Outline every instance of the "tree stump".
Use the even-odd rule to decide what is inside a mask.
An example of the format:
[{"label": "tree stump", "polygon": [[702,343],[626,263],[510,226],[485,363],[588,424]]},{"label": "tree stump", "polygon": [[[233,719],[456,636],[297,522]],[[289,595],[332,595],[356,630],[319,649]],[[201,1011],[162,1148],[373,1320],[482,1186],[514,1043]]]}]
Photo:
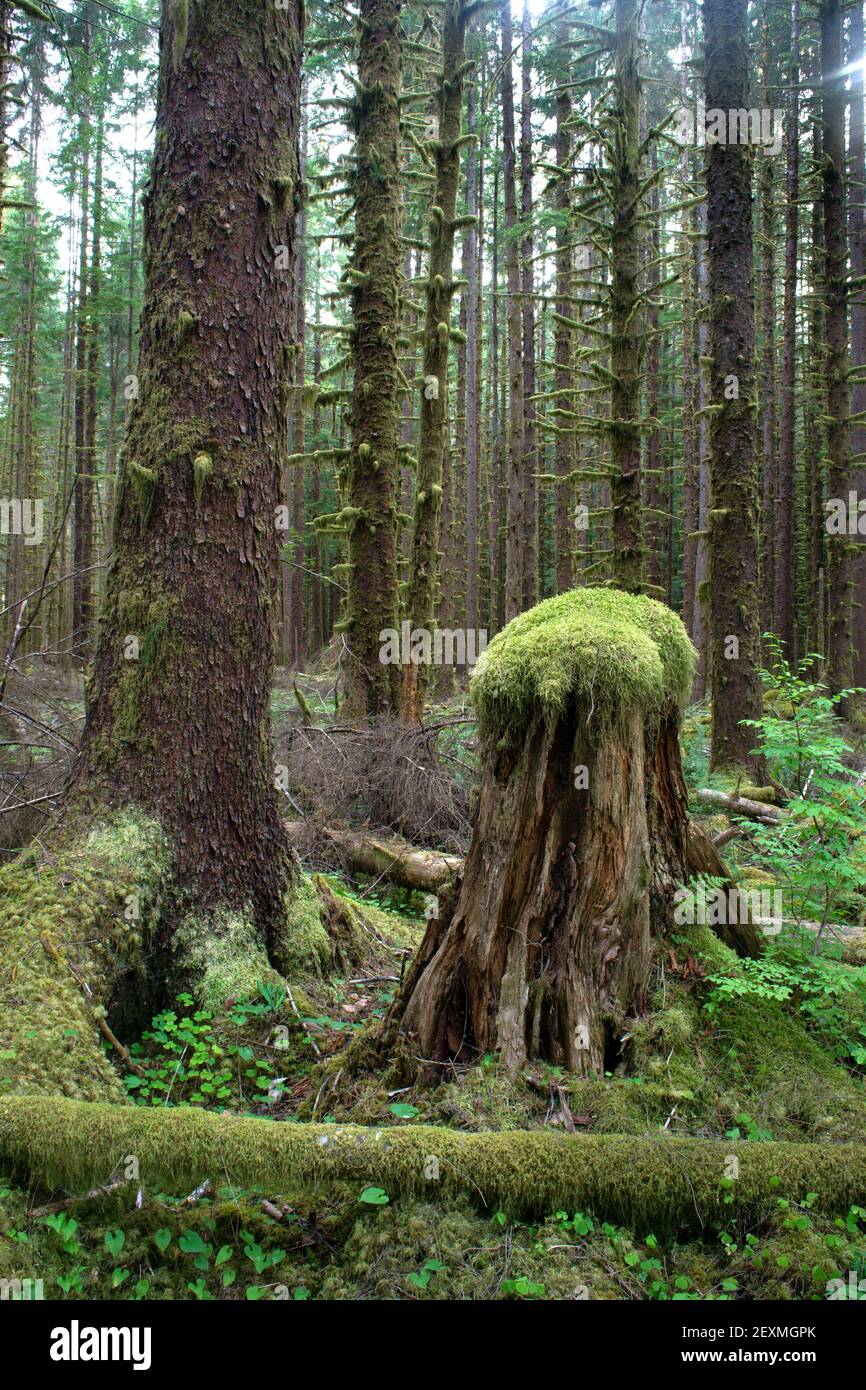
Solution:
[{"label": "tree stump", "polygon": [[[535,1057],[583,1074],[612,1069],[628,1019],[647,1006],[654,939],[673,923],[673,892],[690,877],[688,808],[678,740],[681,706],[691,687],[694,652],[680,619],[659,602],[606,589],[580,589],[550,599],[512,621],[493,641],[476,669],[471,692],[479,717],[482,752],[480,797],[466,869],[434,919],[386,1023],[386,1037],[400,1032],[431,1075],[449,1061],[466,1062],[493,1051],[512,1069]],[[758,953],[756,930],[748,923],[719,929],[737,950]]]}]

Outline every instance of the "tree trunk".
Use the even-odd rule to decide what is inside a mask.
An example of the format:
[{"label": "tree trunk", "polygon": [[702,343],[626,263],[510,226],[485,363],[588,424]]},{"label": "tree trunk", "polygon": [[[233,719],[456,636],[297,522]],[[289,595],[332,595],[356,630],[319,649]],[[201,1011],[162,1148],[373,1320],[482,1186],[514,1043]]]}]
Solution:
[{"label": "tree trunk", "polygon": [[506,239],[506,301],[509,399],[508,414],[505,619],[509,620],[521,612],[524,574],[526,563],[525,511],[524,428],[521,292],[518,240],[514,233],[517,222],[515,125],[513,87],[512,54],[514,43],[510,0],[501,7],[502,52],[501,76],[504,208],[504,231]]},{"label": "tree trunk", "polygon": [[[163,6],[158,134],[151,190],[146,201],[146,282],[139,365],[140,393],[131,411],[115,519],[115,557],[109,579],[76,787],[77,793],[137,805],[157,815],[176,845],[179,881],[201,906],[253,903],[267,922],[279,915],[287,863],[269,750],[269,705],[278,578],[276,515],[287,430],[285,381],[290,370],[297,144],[299,39],[298,8],[263,11],[249,0],[244,23],[211,0],[190,8],[188,28],[179,23],[175,6]],[[238,63],[247,67],[248,82],[237,82]]]},{"label": "tree trunk", "polygon": [[799,173],[798,86],[800,77],[799,22],[799,0],[791,0],[791,44],[788,80],[790,85],[787,103],[785,249],[779,464],[778,526],[775,556],[776,629],[789,660],[793,660],[795,649],[794,614],[794,507],[796,476],[796,389],[797,289],[799,217]]},{"label": "tree trunk", "polygon": [[[862,0],[858,0],[851,9],[848,62],[851,74],[849,169],[850,190],[849,225],[851,276],[855,282],[866,274],[866,217],[863,205],[866,200],[866,143],[864,139],[864,33]],[[852,618],[852,633],[854,652],[853,678],[856,685],[866,687],[866,544],[859,534],[855,538],[852,558],[854,607]],[[866,383],[861,379],[866,372],[866,294],[862,280],[851,300],[851,366],[856,375],[852,391],[852,415],[856,417],[866,410]],[[851,427],[850,446],[854,468],[852,484],[860,500],[866,493],[866,423],[861,422]]]},{"label": "tree trunk", "polygon": [[[445,11],[443,34],[443,67],[439,83],[438,134],[433,144],[436,178],[430,224],[430,246],[420,399],[420,432],[407,613],[412,628],[433,632],[438,602],[440,525],[443,491],[443,464],[448,447],[448,367],[453,292],[453,263],[460,164],[466,10],[464,0],[450,0]],[[410,661],[403,669],[401,712],[406,722],[421,722],[428,673],[427,666]]]},{"label": "tree trunk", "polygon": [[[411,1050],[432,1066],[497,1051],[510,1069],[533,1057],[580,1072],[612,1070],[628,1018],[645,1007],[654,938],[672,924],[674,891],[689,878],[687,795],[680,765],[678,704],[692,681],[692,652],[680,620],[658,603],[618,593],[580,589],[547,601],[505,628],[488,650],[486,666],[473,685],[483,741],[479,804],[465,870],[453,895],[444,897],[384,1028],[385,1039],[398,1029],[412,1038]],[[620,641],[633,662],[659,663],[659,687],[650,703],[638,696],[626,703],[615,671]],[[543,676],[569,662],[573,643],[593,675],[584,686],[578,668],[569,689],[547,703]],[[755,931],[749,923],[726,928],[730,942],[757,953]],[[597,621],[604,625],[604,638],[586,637]]]},{"label": "tree trunk", "polygon": [[[571,94],[567,80],[557,89],[555,105],[556,132],[555,145],[557,172],[554,193],[554,206],[557,214],[556,233],[556,317],[554,322],[555,408],[560,411],[573,411],[573,330],[565,320],[570,317],[570,297],[573,268],[573,231],[571,224],[572,135],[569,120],[572,114]],[[559,415],[555,435],[556,487],[554,548],[556,592],[561,593],[572,587],[574,574],[573,559],[573,485],[568,479],[574,468],[575,434],[566,417]],[[556,38],[557,49],[565,56],[569,35],[568,24],[562,19],[557,23]]]},{"label": "tree trunk", "polygon": [[[842,0],[823,0],[821,11],[822,135],[822,199],[825,238],[824,283],[826,349],[827,497],[846,501],[852,481],[849,459],[848,419],[849,413],[847,291],[847,244],[845,214],[845,77],[842,60]],[[838,692],[853,685],[852,614],[852,541],[846,532],[827,536],[827,575],[829,587],[829,606],[827,679],[831,689]]]},{"label": "tree trunk", "polygon": [[[743,144],[729,143],[709,146],[707,168],[711,358],[711,399],[710,626],[712,710],[711,768],[755,766],[750,753],[755,735],[740,722],[761,716],[758,574],[759,547],[755,401],[756,389],[751,187],[751,150]],[[705,0],[706,64],[706,109],[732,111],[749,108],[747,0]]]},{"label": "tree trunk", "polygon": [[640,418],[640,375],[643,341],[639,308],[639,129],[640,93],[637,0],[616,0],[615,98],[613,112],[614,181],[611,241],[612,269],[611,302],[611,454],[613,470],[611,492],[614,543],[612,577],[617,587],[634,592],[642,587],[642,563],[640,471],[641,440]]},{"label": "tree trunk", "polygon": [[[91,111],[86,78],[82,94],[82,109],[79,122],[79,137],[82,147],[82,163],[80,183],[79,260],[75,361],[74,427],[75,431],[75,476],[73,522],[73,555],[72,652],[79,661],[88,659],[90,651],[93,616],[90,595],[90,576],[88,572],[92,550],[93,492],[87,434],[87,407],[88,313],[89,307],[88,266],[90,205]],[[83,11],[81,44],[87,59],[91,50],[91,8],[88,4]]]},{"label": "tree trunk", "polygon": [[523,533],[524,543],[522,609],[534,606],[538,596],[538,553],[539,543],[538,486],[535,474],[538,468],[535,416],[535,325],[532,222],[533,208],[532,169],[532,68],[531,64],[532,30],[528,2],[524,0],[522,19],[522,42],[520,135],[521,222],[523,229],[520,245],[523,395]]},{"label": "tree trunk", "polygon": [[[465,292],[467,351],[465,439],[466,478],[466,625],[469,631],[477,631],[479,624],[479,514],[481,462],[480,457],[480,389],[482,362],[482,339],[480,252],[482,246],[479,221],[467,226],[463,239],[462,254],[463,275],[466,280]],[[476,138],[468,143],[466,154],[466,217],[478,217],[480,209],[480,179],[483,157],[477,149],[477,79],[469,84],[467,103],[467,134]],[[470,52],[477,48],[477,41],[472,44]]]},{"label": "tree trunk", "polygon": [[[775,589],[779,518],[776,377],[776,291],[775,184],[774,158],[759,152],[759,183],[761,250],[761,367],[761,450],[763,485],[762,494],[761,619],[763,631],[777,632],[777,610]],[[765,6],[762,62],[765,108],[772,110],[772,82],[777,70],[772,60],[768,14]]]},{"label": "tree trunk", "polygon": [[400,173],[400,139],[401,5],[395,0],[361,0],[357,87],[353,112],[356,163],[353,176],[355,199],[355,252],[349,275],[353,312],[354,378],[351,411],[352,445],[348,474],[348,504],[341,516],[348,535],[348,603],[346,620],[338,625],[348,640],[346,712],[359,716],[381,715],[397,709],[400,684],[399,667],[380,662],[381,630],[397,627],[397,528],[399,408],[398,346],[402,268],[402,195]]}]

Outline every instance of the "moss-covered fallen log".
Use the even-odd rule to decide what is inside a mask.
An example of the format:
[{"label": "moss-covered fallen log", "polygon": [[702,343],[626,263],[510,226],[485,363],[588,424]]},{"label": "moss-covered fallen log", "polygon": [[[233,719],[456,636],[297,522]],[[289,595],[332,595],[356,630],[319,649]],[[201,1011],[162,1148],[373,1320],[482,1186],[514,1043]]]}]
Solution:
[{"label": "moss-covered fallen log", "polygon": [[349,1125],[281,1123],[180,1108],[155,1110],[41,1097],[7,1097],[0,1101],[0,1167],[56,1187],[82,1191],[136,1158],[143,1185],[186,1191],[205,1178],[278,1193],[339,1182],[380,1186],[391,1195],[431,1196],[462,1191],[489,1208],[542,1216],[559,1209],[592,1211],[596,1216],[645,1230],[693,1228],[773,1208],[780,1196],[794,1201],[815,1192],[814,1207],[832,1214],[866,1202],[866,1144],[732,1143],[667,1136],[565,1135],[536,1131],[469,1133],[416,1125],[375,1129]]}]

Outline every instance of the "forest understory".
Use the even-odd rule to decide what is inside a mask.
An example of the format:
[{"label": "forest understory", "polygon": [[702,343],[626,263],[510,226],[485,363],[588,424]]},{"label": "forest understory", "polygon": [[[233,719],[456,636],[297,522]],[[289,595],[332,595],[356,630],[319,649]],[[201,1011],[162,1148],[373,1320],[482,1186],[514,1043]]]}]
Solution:
[{"label": "forest understory", "polygon": [[[866,905],[858,884],[820,937],[793,884],[783,923],[754,978],[706,924],[675,925],[654,943],[645,1003],[600,1074],[581,1078],[556,1065],[529,1062],[514,1074],[493,1053],[443,1066],[433,1088],[404,1057],[382,1071],[364,1063],[365,1041],[380,1029],[438,898],[418,883],[414,852],[433,852],[438,891],[446,892],[470,843],[470,806],[478,774],[478,736],[470,703],[458,693],[429,710],[424,726],[348,727],[333,715],[334,667],[279,678],[272,697],[276,761],[287,769],[285,809],[327,935],[309,934],[290,973],[280,977],[259,957],[215,957],[206,994],[180,991],[155,1016],[125,1027],[108,1011],[120,1039],[103,1043],[108,1064],[138,1114],[114,1128],[111,1110],[48,1102],[43,1115],[0,1102],[0,1152],[4,1157],[1,1279],[43,1278],[55,1298],[579,1299],[818,1299],[862,1257],[866,1219],[860,1200],[864,1186]],[[727,837],[725,865],[748,893],[776,880],[762,838],[779,830],[696,799],[705,788],[730,799],[745,790],[731,778],[707,775],[708,710],[701,704],[686,711],[682,750],[697,822],[711,840]],[[45,730],[56,755],[41,768],[22,747],[6,751],[3,777],[24,802],[59,793],[65,741],[74,742],[84,708],[80,680],[25,670],[10,685],[10,700]],[[298,1150],[249,1138],[251,1156],[231,1158],[234,1132],[183,1124],[192,1109],[198,1115],[256,1116],[302,1137]],[[395,856],[387,866],[359,873],[353,834]],[[844,757],[854,776],[865,763],[863,735],[846,728]],[[40,812],[32,806],[14,833],[38,835]],[[110,865],[129,831],[120,826],[103,848]],[[547,1146],[579,1146],[579,1165],[571,1174],[565,1154]],[[21,1056],[9,1049],[2,1056],[9,1087]],[[475,1155],[469,1136],[500,1138]],[[519,1147],[524,1135],[545,1137],[538,1149]],[[73,883],[75,865],[48,867]],[[737,1159],[737,1183],[724,1177]]]},{"label": "forest understory", "polygon": [[862,0],[428,0],[231,0],[0,0],[0,1303],[61,1301],[75,1311],[103,1302],[552,1301],[696,1305],[676,1326],[724,1326],[710,1306],[866,1300],[866,494],[866,49]]}]

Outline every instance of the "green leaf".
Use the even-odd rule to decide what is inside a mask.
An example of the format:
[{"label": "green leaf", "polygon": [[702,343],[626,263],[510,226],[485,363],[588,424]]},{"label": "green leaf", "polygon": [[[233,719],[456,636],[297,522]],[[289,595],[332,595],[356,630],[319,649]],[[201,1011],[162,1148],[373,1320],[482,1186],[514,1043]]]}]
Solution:
[{"label": "green leaf", "polygon": [[118,1228],[105,1230],[104,1241],[106,1247],[113,1257],[117,1260],[125,1244],[126,1240],[125,1233]]},{"label": "green leaf", "polygon": [[191,1230],[186,1232],[180,1237],[179,1243],[180,1248],[184,1253],[200,1255],[208,1252],[209,1248],[197,1231]]},{"label": "green leaf", "polygon": [[358,1199],[361,1203],[373,1206],[383,1206],[389,1203],[390,1199],[388,1194],[381,1187],[368,1187],[361,1192]]}]

